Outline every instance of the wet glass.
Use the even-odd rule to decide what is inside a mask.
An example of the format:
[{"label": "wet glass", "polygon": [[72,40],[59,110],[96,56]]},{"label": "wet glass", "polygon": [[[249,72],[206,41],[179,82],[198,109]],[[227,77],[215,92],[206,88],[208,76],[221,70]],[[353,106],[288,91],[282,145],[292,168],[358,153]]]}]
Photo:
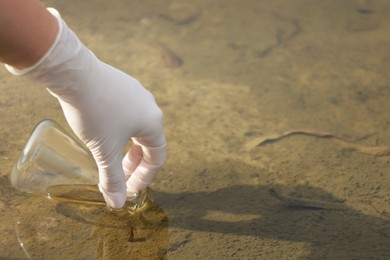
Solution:
[{"label": "wet glass", "polygon": [[[140,192],[136,196],[130,195],[123,209],[114,209],[108,208],[98,187],[97,169],[94,161],[90,153],[78,139],[71,136],[53,120],[46,119],[40,122],[34,129],[19,159],[10,174],[11,184],[18,189],[32,195],[22,202],[21,212],[16,221],[15,226],[16,235],[24,254],[29,258],[55,258],[64,254],[68,257],[85,258],[103,257],[112,259],[125,256],[130,250],[132,243],[136,242],[156,239],[156,233],[159,241],[163,231],[167,217],[154,201],[149,198],[147,190]],[[65,234],[74,229],[84,232],[87,236],[72,237]],[[130,254],[138,257],[145,255],[145,251],[140,250]],[[163,251],[162,245],[166,242],[159,242],[157,248]],[[32,212],[27,205],[35,205]],[[119,238],[120,242],[112,243]],[[46,198],[52,199],[55,203],[51,202]],[[39,214],[40,218],[33,218]]]},{"label": "wet glass", "polygon": [[[88,149],[76,138],[67,133],[59,124],[52,120],[46,119],[37,124],[28,140],[26,145],[19,159],[10,174],[10,181],[13,186],[25,192],[39,194],[46,194],[51,199],[64,202],[83,203],[98,205],[106,205],[104,198],[100,192],[98,186],[98,174],[96,164]],[[147,196],[147,189],[137,194],[129,193],[125,207],[128,210],[132,212],[144,207]]]},{"label": "wet glass", "polygon": [[12,185],[21,190],[31,193],[38,193],[45,194],[50,187],[60,185],[70,185],[75,184],[94,185],[98,185],[98,175],[96,165],[89,151],[84,147],[82,143],[75,138],[71,137],[65,130],[52,120],[42,120],[34,129],[26,144],[19,159],[10,174],[10,180]]}]

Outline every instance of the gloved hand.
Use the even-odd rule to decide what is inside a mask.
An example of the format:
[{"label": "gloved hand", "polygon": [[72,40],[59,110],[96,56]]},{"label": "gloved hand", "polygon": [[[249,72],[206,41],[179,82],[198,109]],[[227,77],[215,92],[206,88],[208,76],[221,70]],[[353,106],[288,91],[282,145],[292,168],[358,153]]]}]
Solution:
[{"label": "gloved hand", "polygon": [[[96,161],[99,172],[99,187],[108,205],[113,208],[122,208],[127,198],[127,194],[136,193],[146,188],[165,161],[166,155],[166,144],[162,124],[162,114],[153,97],[138,81],[126,74],[102,62],[88,49],[83,45],[75,34],[70,30],[57,11],[51,8],[47,9],[58,19],[59,31],[55,41],[46,54],[34,65],[28,68],[20,70],[6,65],[7,69],[15,75],[22,75],[46,85],[51,94],[58,98],[68,123],[79,138],[87,145]],[[125,146],[132,139],[133,144],[127,154],[123,158]]]}]

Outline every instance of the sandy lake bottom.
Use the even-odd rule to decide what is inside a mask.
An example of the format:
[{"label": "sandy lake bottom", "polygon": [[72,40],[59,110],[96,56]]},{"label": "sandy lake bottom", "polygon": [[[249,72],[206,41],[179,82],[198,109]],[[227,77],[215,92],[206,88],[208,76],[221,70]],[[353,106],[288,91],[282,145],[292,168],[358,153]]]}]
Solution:
[{"label": "sandy lake bottom", "polygon": [[[390,259],[390,154],[378,155],[362,152],[359,147],[390,147],[390,2],[384,0],[308,1],[302,0],[248,1],[216,0],[177,1],[171,0],[152,1],[48,0],[44,4],[57,8],[67,23],[99,58],[139,79],[154,95],[164,113],[165,131],[168,142],[168,160],[151,185],[150,198],[154,201],[144,215],[126,219],[108,214],[104,209],[54,202],[42,196],[29,195],[14,189],[9,183],[7,176],[16,162],[34,125],[44,118],[52,118],[69,130],[59,104],[44,88],[0,70],[0,210],[0,259],[201,259]],[[269,193],[270,186],[289,196],[319,201],[344,203],[346,210],[314,209],[289,205]],[[258,146],[262,138],[279,136],[292,131],[326,133],[348,140],[349,144],[334,142],[335,138],[297,134]]]}]

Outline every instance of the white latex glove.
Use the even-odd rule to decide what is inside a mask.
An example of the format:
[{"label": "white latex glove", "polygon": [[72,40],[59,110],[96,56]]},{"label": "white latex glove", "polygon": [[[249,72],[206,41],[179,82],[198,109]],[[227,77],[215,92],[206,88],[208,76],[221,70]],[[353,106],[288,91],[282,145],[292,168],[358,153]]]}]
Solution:
[{"label": "white latex glove", "polygon": [[[57,18],[59,25],[59,30],[56,40],[46,54],[34,65],[26,69],[20,70],[6,65],[7,69],[15,75],[23,75],[28,78],[46,84],[51,94],[58,98],[68,123],[76,134],[87,146],[91,151],[97,164],[99,172],[99,187],[108,205],[113,208],[122,208],[128,196],[145,189],[162,166],[166,157],[166,143],[162,126],[162,114],[153,97],[137,80],[97,59],[93,53],[82,44],[78,38],[68,27],[55,9],[47,9]],[[123,158],[125,146],[132,139],[133,144],[127,154]]]}]

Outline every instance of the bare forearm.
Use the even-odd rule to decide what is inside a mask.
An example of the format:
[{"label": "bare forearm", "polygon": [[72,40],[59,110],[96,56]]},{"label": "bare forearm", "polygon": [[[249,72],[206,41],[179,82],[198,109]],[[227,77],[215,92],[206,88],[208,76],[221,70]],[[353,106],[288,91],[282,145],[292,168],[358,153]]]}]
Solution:
[{"label": "bare forearm", "polygon": [[6,63],[17,68],[23,68],[31,66],[41,58],[46,52],[54,41],[58,30],[58,25],[56,20],[46,9],[40,1],[36,0],[0,0],[0,62]]}]

